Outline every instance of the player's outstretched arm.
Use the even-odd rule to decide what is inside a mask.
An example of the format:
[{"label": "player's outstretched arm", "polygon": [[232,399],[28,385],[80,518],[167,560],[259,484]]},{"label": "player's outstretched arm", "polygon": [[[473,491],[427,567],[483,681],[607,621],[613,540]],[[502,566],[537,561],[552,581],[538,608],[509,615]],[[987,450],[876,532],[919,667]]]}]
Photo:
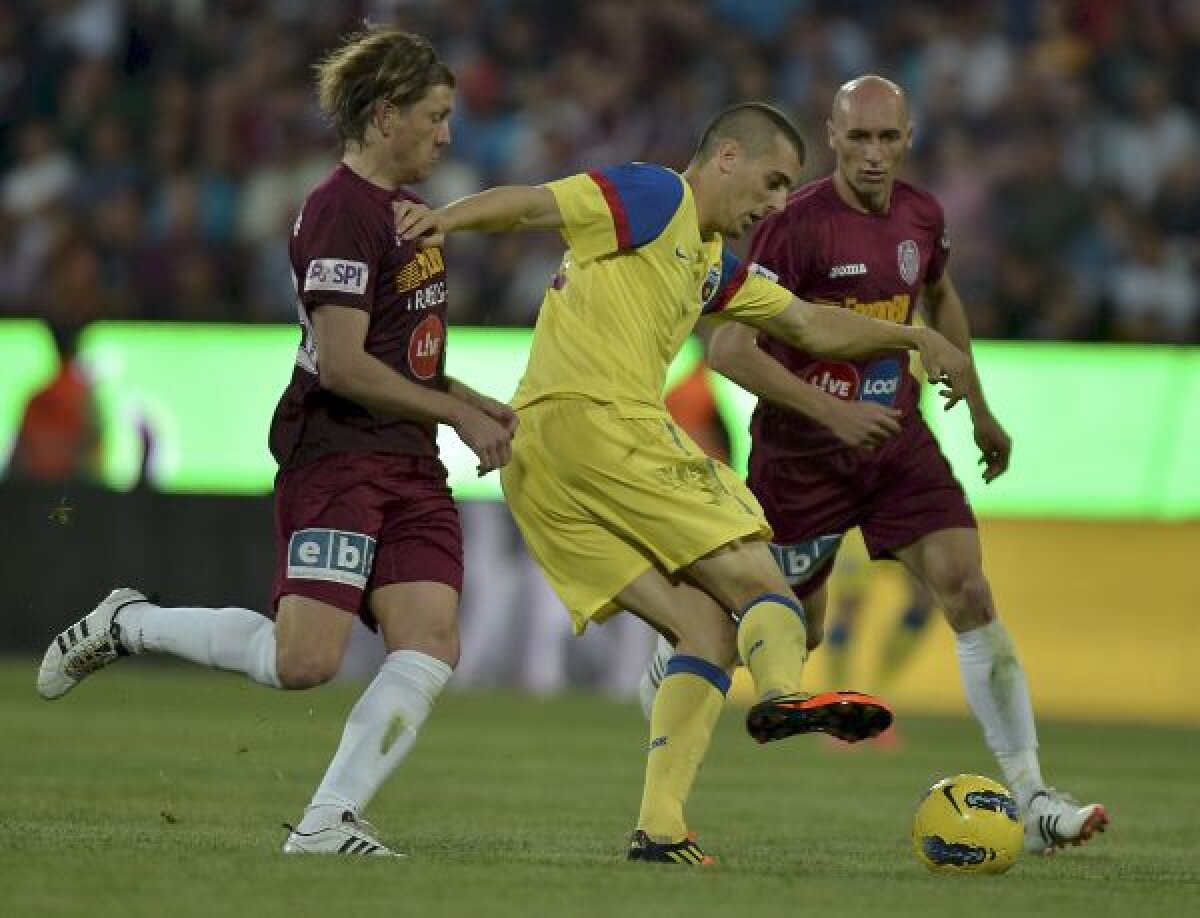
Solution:
[{"label": "player's outstretched arm", "polygon": [[[981,382],[977,375],[965,398],[971,414],[975,441],[980,450],[984,482],[989,483],[1007,470],[1010,461],[1012,442],[1009,436],[992,413],[985,399]],[[922,297],[928,324],[961,349],[970,354],[971,341],[968,321],[965,310],[949,272],[945,270],[937,281],[925,286]]]},{"label": "player's outstretched arm", "polygon": [[841,307],[825,306],[794,298],[783,311],[771,317],[757,320],[756,324],[768,334],[815,354],[855,358],[865,357],[880,351],[892,349],[918,350],[930,382],[945,384],[941,394],[953,403],[966,397],[975,378],[970,358],[933,329],[909,326],[863,316]]},{"label": "player's outstretched arm", "polygon": [[871,401],[845,401],[798,377],[772,356],[757,346],[757,331],[738,321],[718,325],[707,340],[707,358],[710,366],[748,391],[768,401],[806,416],[828,428],[849,447],[873,448],[899,432],[901,412]]},{"label": "player's outstretched arm", "polygon": [[515,433],[518,423],[518,417],[515,411],[507,404],[483,394],[473,389],[457,379],[447,377],[448,386],[447,391],[452,395],[471,405],[497,421],[511,433]]},{"label": "player's outstretched arm", "polygon": [[543,186],[499,186],[460,199],[442,208],[433,210],[418,202],[408,201],[394,203],[397,235],[403,240],[439,239],[450,233],[466,231],[501,233],[534,230],[550,230],[563,228],[564,221],[553,193]]},{"label": "player's outstretched arm", "polygon": [[313,328],[317,347],[319,376],[322,387],[381,416],[450,425],[480,460],[478,468],[481,475],[506,464],[511,457],[512,429],[502,421],[450,391],[442,391],[415,384],[366,351],[364,346],[369,320],[367,312],[353,308],[323,305],[313,310]]}]

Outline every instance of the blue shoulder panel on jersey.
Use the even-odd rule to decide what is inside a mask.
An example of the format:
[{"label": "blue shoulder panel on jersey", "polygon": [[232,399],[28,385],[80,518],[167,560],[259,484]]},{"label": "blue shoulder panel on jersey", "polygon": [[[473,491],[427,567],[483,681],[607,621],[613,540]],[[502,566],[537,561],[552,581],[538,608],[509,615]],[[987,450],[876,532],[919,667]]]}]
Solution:
[{"label": "blue shoulder panel on jersey", "polygon": [[745,281],[747,268],[731,249],[725,247],[723,253],[719,271],[714,267],[706,278],[701,293],[703,315],[721,311],[735,295]]},{"label": "blue shoulder panel on jersey", "polygon": [[620,249],[636,248],[652,241],[660,235],[676,213],[683,198],[682,179],[669,169],[653,164],[635,162],[588,172],[601,189],[612,213]]}]

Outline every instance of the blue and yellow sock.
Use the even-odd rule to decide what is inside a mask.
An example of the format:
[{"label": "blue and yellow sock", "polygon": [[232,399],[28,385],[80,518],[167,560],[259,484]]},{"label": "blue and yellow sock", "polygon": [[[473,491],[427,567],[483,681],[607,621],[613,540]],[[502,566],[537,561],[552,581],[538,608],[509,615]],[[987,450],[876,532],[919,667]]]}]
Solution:
[{"label": "blue and yellow sock", "polygon": [[841,618],[828,630],[822,651],[828,667],[830,686],[836,689],[847,685],[850,666],[850,655],[853,631],[849,621]]},{"label": "blue and yellow sock", "polygon": [[805,617],[801,605],[791,596],[769,593],[758,596],[743,608],[738,627],[737,638],[740,655],[752,675],[759,698],[763,699],[796,693],[800,690],[802,669],[807,658]]},{"label": "blue and yellow sock", "polygon": [[683,810],[701,763],[707,751],[731,681],[729,674],[716,665],[699,657],[677,654],[667,664],[666,673],[656,695],[651,716],[650,743],[642,802],[637,827],[647,833],[654,842],[667,843],[680,842],[687,834]]},{"label": "blue and yellow sock", "polygon": [[881,649],[876,683],[880,689],[889,688],[911,659],[919,645],[922,634],[931,615],[932,608],[915,602],[895,624],[885,640]]}]

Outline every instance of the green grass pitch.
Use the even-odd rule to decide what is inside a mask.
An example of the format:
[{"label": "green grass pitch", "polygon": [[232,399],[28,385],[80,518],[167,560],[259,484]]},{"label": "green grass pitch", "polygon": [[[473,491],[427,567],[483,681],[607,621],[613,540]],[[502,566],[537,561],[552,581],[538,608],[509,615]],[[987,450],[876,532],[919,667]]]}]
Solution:
[{"label": "green grass pitch", "polygon": [[344,685],[291,694],[272,692],[233,676],[134,661],[101,673],[63,700],[48,704],[34,696],[34,661],[0,660],[4,840],[0,863],[4,915],[171,916],[247,915],[570,916],[1022,915],[1193,915],[1199,901],[1200,734],[1195,730],[1112,725],[1042,724],[1043,760],[1050,779],[1109,806],[1114,826],[1094,844],[1047,859],[1023,858],[1009,874],[997,878],[932,876],[914,859],[907,835],[918,795],[935,779],[960,771],[996,774],[973,722],[965,719],[903,718],[904,745],[898,752],[830,750],[820,737],[801,737],[759,748],[743,734],[738,711],[727,711],[693,797],[691,822],[720,865],[704,871],[626,863],[622,850],[639,804],[645,730],[635,707],[579,694],[541,701],[506,693],[445,695],[410,759],[385,788],[368,813],[387,840],[411,854],[405,861],[283,857],[281,822],[295,820],[319,778],[358,688]]}]

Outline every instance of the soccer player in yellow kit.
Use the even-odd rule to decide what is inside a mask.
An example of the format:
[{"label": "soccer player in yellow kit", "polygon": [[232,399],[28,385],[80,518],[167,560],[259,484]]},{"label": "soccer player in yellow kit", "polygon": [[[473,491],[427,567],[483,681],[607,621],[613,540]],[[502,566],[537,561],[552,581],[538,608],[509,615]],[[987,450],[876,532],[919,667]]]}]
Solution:
[{"label": "soccer player in yellow kit", "polygon": [[662,400],[666,369],[700,316],[750,323],[769,334],[822,353],[851,356],[887,348],[918,349],[932,378],[946,382],[948,398],[962,397],[971,361],[932,330],[901,326],[798,300],[753,265],[744,265],[723,246],[722,235],[739,237],[761,217],[782,207],[803,166],[803,142],[788,118],[769,106],[751,102],[728,109],[710,123],[686,172],[637,162],[536,185],[492,188],[432,212],[412,202],[396,205],[398,237],[436,241],[454,231],[560,230],[569,248],[543,299],[527,371],[512,402],[520,417],[511,461],[502,472],[504,491],[530,550],[570,611],[577,631],[627,608],[677,643],[655,703],[643,798],[629,858],[690,865],[711,862],[687,831],[682,808],[708,746],[738,653],[752,674],[760,700],[747,715],[747,729],[760,743],[805,732],[824,732],[850,741],[886,730],[892,714],[878,699],[857,693],[800,694],[800,679],[807,652],[804,614],[768,549],[771,533],[758,502],[730,468],[707,457],[672,420]]}]

